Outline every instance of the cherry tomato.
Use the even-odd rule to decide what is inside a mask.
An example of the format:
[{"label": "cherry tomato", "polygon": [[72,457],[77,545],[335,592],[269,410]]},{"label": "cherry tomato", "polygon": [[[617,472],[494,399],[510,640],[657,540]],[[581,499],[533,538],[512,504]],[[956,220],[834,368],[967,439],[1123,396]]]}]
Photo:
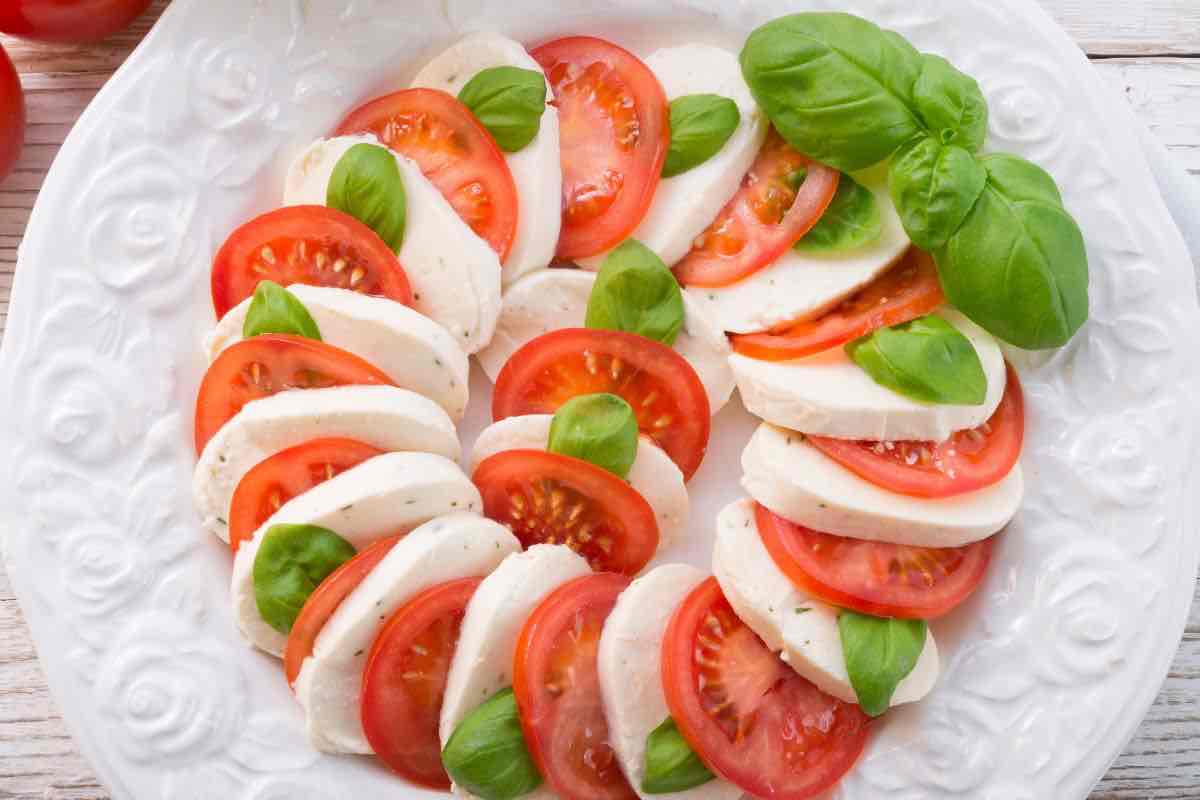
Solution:
[{"label": "cherry tomato", "polygon": [[553,331],[531,340],[512,355],[497,377],[492,404],[493,420],[528,414],[551,413],[574,396],[603,392],[614,393],[625,399],[635,411],[641,431],[652,438],[675,462],[688,480],[700,466],[707,448],[711,422],[707,393],[691,365],[670,347],[635,334],[583,328],[570,328]]},{"label": "cherry tomato", "polygon": [[23,147],[26,115],[23,91],[18,74],[4,49],[0,46],[0,180],[4,179],[9,173],[19,157]]},{"label": "cherry tomato", "polygon": [[567,260],[599,254],[623,242],[647,213],[658,185],[669,144],[669,107],[663,90],[652,71],[634,55],[614,44],[598,38],[577,36],[559,39],[539,46],[530,53],[544,69],[554,94],[560,125],[560,151],[563,176],[562,205],[563,218],[557,256]]},{"label": "cherry tomato", "polygon": [[150,5],[151,0],[4,0],[0,5],[0,31],[21,37],[50,42],[80,43],[100,40],[125,28]]},{"label": "cherry tomato", "polygon": [[857,705],[845,703],[824,693],[783,663],[734,613],[714,577],[694,589],[673,614],[663,640],[661,677],[669,710],[685,739],[710,769],[749,794],[764,800],[801,800],[814,797],[834,786],[851,768],[866,745],[870,720]]}]

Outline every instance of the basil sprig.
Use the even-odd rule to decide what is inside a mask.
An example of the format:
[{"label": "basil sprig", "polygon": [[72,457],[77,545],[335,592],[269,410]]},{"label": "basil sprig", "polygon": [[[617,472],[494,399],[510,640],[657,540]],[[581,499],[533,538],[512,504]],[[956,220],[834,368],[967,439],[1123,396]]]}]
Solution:
[{"label": "basil sprig", "polygon": [[509,66],[502,66],[483,70],[471,78],[459,92],[458,99],[472,111],[476,117],[489,131],[502,150],[516,153],[529,144],[539,132],[541,118],[545,110],[547,88],[544,76],[538,71]]},{"label": "basil sprig", "polygon": [[266,531],[252,567],[252,576],[257,608],[263,619],[274,629],[285,634],[290,631],[306,600],[325,578],[344,563],[354,557],[356,551],[352,545],[332,531],[318,526],[297,524],[277,524]]},{"label": "basil sprig", "polygon": [[846,251],[859,248],[878,240],[882,233],[882,216],[874,193],[859,183],[850,175],[843,173],[840,178],[838,188],[829,206],[813,228],[794,244],[794,249],[799,252],[813,253]]},{"label": "basil sprig", "polygon": [[598,393],[573,397],[557,409],[553,417],[549,431],[547,447],[548,451],[581,459],[596,465],[622,478],[626,477],[636,457],[638,445],[638,423],[632,408],[624,399],[614,394]]},{"label": "basil sprig", "polygon": [[534,791],[543,781],[526,746],[515,696],[511,688],[505,688],[469,713],[455,729],[442,751],[442,762],[451,780],[468,793],[484,800],[511,800]]},{"label": "basil sprig", "polygon": [[246,319],[242,321],[242,338],[246,339],[265,333],[287,333],[321,341],[321,330],[300,299],[274,281],[259,281],[254,290],[254,296],[246,313]]},{"label": "basil sprig", "polygon": [[924,620],[906,620],[868,616],[843,609],[838,618],[839,631],[848,675],[863,711],[873,717],[883,714],[888,708],[897,686],[914,668],[924,648],[927,626]]},{"label": "basil sprig", "polygon": [[987,380],[977,352],[965,335],[941,317],[930,315],[888,328],[881,328],[846,345],[846,351],[852,360],[868,373],[875,382],[905,396],[921,402],[966,405],[981,405],[986,398]]},{"label": "basil sprig", "polygon": [[352,145],[341,157],[333,169],[326,193],[326,205],[352,215],[374,230],[393,250],[398,251],[403,241],[406,219],[406,194],[401,175],[393,154],[385,147],[367,143]]},{"label": "basil sprig", "polygon": [[730,99],[716,94],[694,94],[678,97],[671,101],[669,106],[670,128],[670,144],[662,171],[662,177],[669,178],[685,172],[703,163],[719,152],[736,129],[740,121],[740,111],[736,103]]},{"label": "basil sprig", "polygon": [[655,253],[636,240],[630,238],[611,251],[603,261],[590,294],[585,320],[586,327],[635,333],[668,345],[673,344],[683,326],[684,310],[681,290],[673,274]]},{"label": "basil sprig", "polygon": [[646,794],[664,794],[685,791],[712,780],[716,777],[705,765],[680,733],[675,722],[670,716],[649,734],[645,753],[645,771],[641,788]]}]

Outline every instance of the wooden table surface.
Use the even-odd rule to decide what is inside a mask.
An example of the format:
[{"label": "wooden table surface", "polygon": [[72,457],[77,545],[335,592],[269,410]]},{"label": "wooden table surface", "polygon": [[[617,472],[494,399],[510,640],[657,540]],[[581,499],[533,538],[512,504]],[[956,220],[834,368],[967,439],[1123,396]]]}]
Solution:
[{"label": "wooden table surface", "polygon": [[[1180,165],[1200,181],[1200,2],[1196,0],[1041,0],[1092,58],[1100,76],[1129,101],[1139,116],[1175,154]],[[168,0],[157,0],[151,11],[124,32],[101,44],[84,47],[37,45],[0,37],[22,75],[28,110],[27,145],[16,171],[0,184],[0,336],[6,320],[17,249],[37,193],[58,148],[78,115],[146,32]],[[69,736],[51,699],[19,609],[0,564],[0,799],[101,799],[108,798]],[[1200,601],[1193,606],[1190,621],[1169,676],[1137,735],[1092,795],[1092,800],[1200,799]]]}]

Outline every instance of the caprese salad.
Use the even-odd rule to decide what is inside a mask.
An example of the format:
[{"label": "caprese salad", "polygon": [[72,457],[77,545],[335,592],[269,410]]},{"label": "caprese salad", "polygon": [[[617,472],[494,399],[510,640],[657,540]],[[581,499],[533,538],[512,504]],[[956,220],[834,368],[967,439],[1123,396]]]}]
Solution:
[{"label": "caprese salad", "polygon": [[[1081,235],[1049,174],[1015,155],[983,154],[988,107],[975,80],[858,16],[802,12],[754,30],[738,55],[708,43],[666,47],[641,57],[611,41],[581,34],[527,47],[493,32],[469,35],[420,68],[411,87],[363,102],[292,161],[278,207],[238,227],[215,255],[210,283],[216,322],[196,400],[194,497],[204,528],[229,544],[233,615],[250,644],[281,659],[314,747],[328,753],[371,754],[410,783],[490,800],[643,798],[803,800],[830,789],[854,766],[880,716],[933,690],[941,663],[929,622],[956,610],[984,581],[994,544],[1021,504],[1025,411],[1019,378],[1002,349],[1062,346],[1087,319],[1087,264]],[[714,416],[736,391],[760,424],[741,454],[745,498],[727,505],[713,521],[692,519],[688,484],[704,462]],[[456,425],[467,411],[471,354],[493,382],[492,419],[464,459]],[[716,527],[710,571],[653,560],[706,524]]]}]

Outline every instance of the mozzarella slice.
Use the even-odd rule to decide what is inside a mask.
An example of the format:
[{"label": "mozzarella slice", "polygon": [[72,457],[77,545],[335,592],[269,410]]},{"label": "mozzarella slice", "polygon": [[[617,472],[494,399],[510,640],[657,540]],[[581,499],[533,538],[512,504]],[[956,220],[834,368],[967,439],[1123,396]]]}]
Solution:
[{"label": "mozzarella slice", "polygon": [[[645,217],[630,236],[658,254],[667,265],[674,265],[689,252],[695,240],[717,216],[725,204],[737,191],[744,175],[749,171],[766,137],[769,123],[755,102],[745,82],[736,56],[726,49],[707,44],[688,44],[656,50],[644,62],[654,72],[669,100],[692,94],[714,94],[734,100],[741,114],[739,124],[720,151],[692,169],[661,181]],[[587,269],[598,270],[607,252],[577,262]]]},{"label": "mozzarella slice", "polygon": [[[489,346],[478,353],[478,360],[493,383],[506,362],[524,344],[545,333],[562,328],[583,326],[595,275],[586,271],[556,268],[537,272],[512,285],[505,294],[495,334]],[[728,361],[731,351],[726,337],[701,308],[684,293],[685,323],[674,344],[674,349],[692,365],[705,388],[712,414],[716,414],[727,402],[734,388],[734,377]]]},{"label": "mozzarella slice", "polygon": [[[500,306],[500,264],[494,251],[466,225],[434,185],[428,181],[414,162],[394,152],[406,193],[406,221],[404,237],[398,256],[413,290],[415,309],[446,328],[465,353],[474,353],[490,341]],[[325,205],[328,184],[337,162],[354,145],[364,143],[380,145],[373,135],[354,135],[316,141],[295,159],[286,176],[283,205],[312,204]]]},{"label": "mozzarella slice", "polygon": [[[503,270],[503,281],[506,286],[523,275],[548,265],[554,256],[561,225],[561,168],[559,150],[559,123],[557,109],[550,104],[553,100],[552,90],[547,86],[547,104],[542,114],[538,134],[521,151],[503,154],[516,186],[520,211],[515,237]],[[469,35],[446,50],[426,65],[414,79],[412,86],[440,89],[457,97],[464,85],[480,71],[495,67],[510,66],[542,73],[541,67],[518,42],[496,34],[486,32]]]},{"label": "mozzarella slice", "polygon": [[360,710],[362,678],[368,655],[379,632],[392,614],[420,592],[444,582],[465,578],[486,576],[509,555],[520,551],[519,541],[504,527],[477,514],[461,513],[438,517],[418,527],[396,545],[338,607],[317,636],[312,655],[304,660],[294,686],[297,699],[305,710],[308,735],[313,746],[322,752],[368,754],[373,752],[363,729]]},{"label": "mozzarella slice", "polygon": [[830,459],[796,433],[763,423],[754,434],[742,454],[743,487],[757,501],[787,519],[810,528],[840,536],[909,545],[940,548],[961,546],[990,537],[1005,527],[1019,509],[1023,494],[1023,478],[1019,463],[1004,478],[991,486],[954,497],[930,499],[903,495],[880,488]]},{"label": "mozzarella slice", "polygon": [[[686,527],[689,515],[689,498],[682,473],[666,453],[647,436],[641,435],[639,440],[636,458],[627,476],[627,481],[644,498],[654,511],[658,523],[661,549],[681,536]],[[518,449],[546,450],[553,415],[523,415],[498,421],[481,432],[472,450],[468,471],[472,474],[483,460],[502,451]]]},{"label": "mozzarella slice", "polygon": [[[713,571],[727,600],[736,613],[764,642],[798,673],[826,693],[846,702],[859,702],[847,674],[838,625],[838,610],[810,598],[795,588],[774,562],[759,537],[752,500],[739,500],[725,507],[717,517],[717,533],[713,556]],[[938,651],[931,632],[927,634],[925,646],[912,672],[899,683],[891,700],[892,706],[918,701],[932,690],[940,671]]]},{"label": "mozzarella slice", "polygon": [[1005,390],[1006,372],[1002,353],[995,339],[958,312],[945,308],[937,313],[963,333],[976,349],[987,381],[986,401],[980,405],[928,404],[911,400],[875,382],[868,373],[852,361],[840,347],[802,359],[782,362],[762,361],[735,354],[729,358],[746,410],[771,423],[813,435],[877,441],[943,441],[957,431],[978,427],[993,415]]},{"label": "mozzarella slice", "polygon": [[[463,417],[468,403],[469,362],[466,355],[444,328],[416,311],[386,298],[367,296],[351,290],[295,284],[287,288],[306,308],[318,326],[323,341],[359,356],[382,370],[400,386],[432,399],[456,421]],[[241,340],[244,323],[252,298],[248,298],[225,314],[206,339],[205,346],[210,362],[227,347]]]},{"label": "mozzarella slice", "polygon": [[253,583],[253,566],[266,530],[276,524],[284,523],[316,525],[333,531],[359,550],[380,538],[406,532],[435,517],[461,511],[481,513],[482,503],[479,493],[457,464],[441,456],[426,453],[398,452],[376,456],[316,486],[286,503],[261,526],[250,541],[243,542],[234,561],[231,586],[234,615],[243,634],[255,646],[275,656],[282,656],[287,637],[267,624],[258,612]]},{"label": "mozzarella slice", "polygon": [[240,480],[252,467],[278,452],[313,439],[333,437],[352,438],[386,451],[417,451],[433,453],[456,461],[462,454],[453,421],[435,402],[414,392],[389,386],[345,386],[284,392],[248,403],[218,431],[204,448],[193,474],[193,496],[205,529],[228,542],[227,522],[230,502]]},{"label": "mozzarella slice", "polygon": [[643,800],[653,800],[664,796],[690,800],[737,800],[742,794],[741,788],[719,778],[682,792],[652,795],[642,792],[647,736],[670,716],[663,687],[661,661],[662,641],[672,615],[688,594],[707,578],[706,574],[687,564],[668,564],[656,568],[634,581],[622,593],[605,623],[600,640],[597,659],[600,688],[609,730],[609,738],[629,783]]}]

